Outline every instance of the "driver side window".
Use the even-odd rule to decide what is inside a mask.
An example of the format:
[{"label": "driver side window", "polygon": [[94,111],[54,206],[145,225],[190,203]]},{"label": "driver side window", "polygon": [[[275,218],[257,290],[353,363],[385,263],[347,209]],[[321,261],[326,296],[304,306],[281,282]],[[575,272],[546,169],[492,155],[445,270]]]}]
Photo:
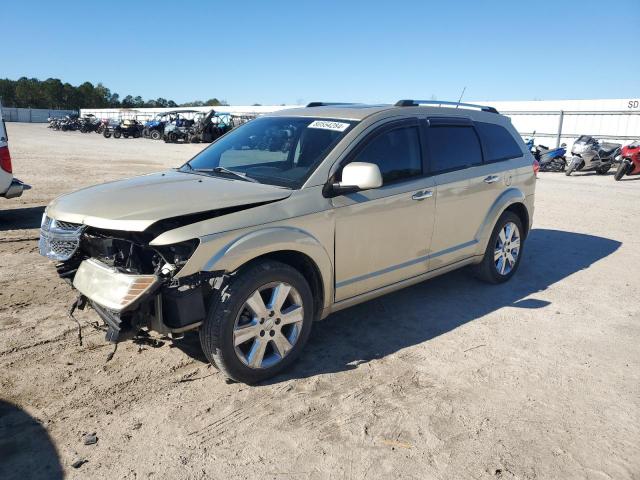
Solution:
[{"label": "driver side window", "polygon": [[422,162],[419,130],[417,126],[406,126],[383,132],[371,139],[359,153],[353,158],[352,162],[364,162],[376,164],[379,168],[382,175],[384,185],[422,175]]}]

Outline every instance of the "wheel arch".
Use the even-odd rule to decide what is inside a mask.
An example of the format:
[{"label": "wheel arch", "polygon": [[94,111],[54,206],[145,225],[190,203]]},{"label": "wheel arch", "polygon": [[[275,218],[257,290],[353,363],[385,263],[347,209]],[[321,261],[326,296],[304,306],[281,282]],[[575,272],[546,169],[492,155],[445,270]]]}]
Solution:
[{"label": "wheel arch", "polygon": [[222,271],[230,273],[235,272],[257,261],[264,259],[276,260],[296,268],[307,280],[314,294],[314,304],[318,316],[329,306],[333,297],[333,267],[329,255],[321,243],[308,232],[297,228],[289,227],[273,227],[268,229],[253,231],[231,241],[218,250],[202,267],[202,271]]},{"label": "wheel arch", "polygon": [[530,223],[530,214],[526,205],[526,196],[519,188],[509,188],[502,193],[494,202],[480,227],[476,237],[478,240],[478,255],[483,255],[486,249],[489,239],[497,221],[505,211],[513,211],[521,220],[525,230],[524,236],[528,235]]}]

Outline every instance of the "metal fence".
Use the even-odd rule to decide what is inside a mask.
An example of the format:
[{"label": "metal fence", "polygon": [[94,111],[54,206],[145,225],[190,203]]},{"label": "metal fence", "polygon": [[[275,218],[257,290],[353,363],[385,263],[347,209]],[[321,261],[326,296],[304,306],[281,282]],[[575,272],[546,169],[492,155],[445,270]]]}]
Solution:
[{"label": "metal fence", "polygon": [[27,122],[40,123],[47,122],[49,117],[62,117],[74,113],[78,111],[70,110],[36,109],[26,108],[20,108],[2,107],[2,118],[8,122]]},{"label": "metal fence", "polygon": [[551,111],[536,111],[501,111],[501,113],[509,116],[519,133],[524,137],[536,137],[554,139],[556,148],[564,142],[570,145],[581,135],[589,135],[602,140],[626,143],[640,139],[640,110],[612,111],[571,111],[567,110]]}]

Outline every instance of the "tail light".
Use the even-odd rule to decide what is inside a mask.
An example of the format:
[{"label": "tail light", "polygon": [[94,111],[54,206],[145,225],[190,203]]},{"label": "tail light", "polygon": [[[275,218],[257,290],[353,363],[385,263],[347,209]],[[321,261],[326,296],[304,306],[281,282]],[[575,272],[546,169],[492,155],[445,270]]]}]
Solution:
[{"label": "tail light", "polygon": [[532,166],[533,168],[534,175],[537,177],[540,170],[540,165],[538,161],[539,160],[534,159]]},{"label": "tail light", "polygon": [[0,147],[0,168],[8,173],[12,173],[12,167],[11,158],[8,146]]}]

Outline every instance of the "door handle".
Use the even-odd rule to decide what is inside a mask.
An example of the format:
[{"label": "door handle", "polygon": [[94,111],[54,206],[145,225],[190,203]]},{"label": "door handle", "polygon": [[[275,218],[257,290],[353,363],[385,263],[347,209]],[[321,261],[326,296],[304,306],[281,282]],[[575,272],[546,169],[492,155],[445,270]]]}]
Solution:
[{"label": "door handle", "polygon": [[426,191],[422,191],[414,193],[411,198],[418,201],[423,200],[429,198],[433,196],[433,191],[429,190],[424,190]]},{"label": "door handle", "polygon": [[484,180],[485,183],[490,184],[494,183],[500,180],[500,176],[498,175],[489,175],[491,176],[487,176]]}]

